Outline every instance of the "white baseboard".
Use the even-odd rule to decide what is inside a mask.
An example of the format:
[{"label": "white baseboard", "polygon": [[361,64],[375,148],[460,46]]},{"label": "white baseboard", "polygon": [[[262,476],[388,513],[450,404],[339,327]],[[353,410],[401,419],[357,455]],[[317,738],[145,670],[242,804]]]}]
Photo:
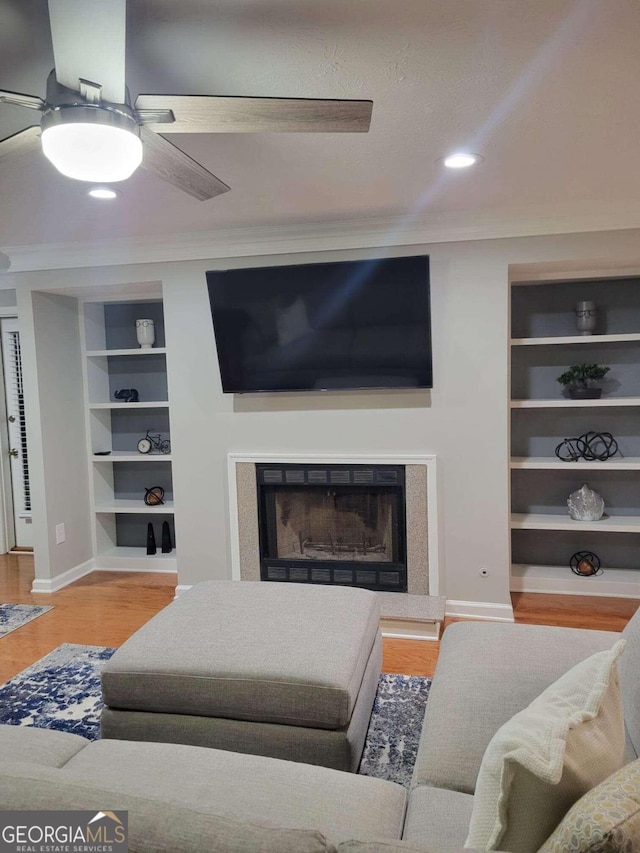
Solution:
[{"label": "white baseboard", "polygon": [[432,641],[436,641],[440,639],[440,634],[441,624],[439,621],[431,622],[389,618],[383,617],[380,621],[380,628],[383,637],[399,639],[406,639]]},{"label": "white baseboard", "polygon": [[486,602],[479,602],[455,600],[447,600],[446,607],[446,617],[452,617],[467,618],[492,621],[513,622],[514,620],[513,610],[511,605]]},{"label": "white baseboard", "polygon": [[35,578],[32,585],[31,592],[36,593],[50,594],[56,592],[72,583],[89,574],[94,570],[94,560],[91,559],[49,579]]},{"label": "white baseboard", "polygon": [[188,584],[178,584],[175,589],[175,593],[174,598],[178,598],[181,594],[190,589],[194,585]]}]

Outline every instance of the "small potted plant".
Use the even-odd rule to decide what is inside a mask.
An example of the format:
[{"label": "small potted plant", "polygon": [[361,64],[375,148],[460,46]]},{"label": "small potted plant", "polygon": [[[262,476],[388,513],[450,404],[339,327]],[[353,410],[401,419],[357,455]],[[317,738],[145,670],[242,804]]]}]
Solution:
[{"label": "small potted plant", "polygon": [[601,397],[602,389],[599,383],[609,371],[609,367],[596,364],[583,364],[572,366],[558,377],[557,381],[566,389],[567,396],[572,399],[597,399]]}]

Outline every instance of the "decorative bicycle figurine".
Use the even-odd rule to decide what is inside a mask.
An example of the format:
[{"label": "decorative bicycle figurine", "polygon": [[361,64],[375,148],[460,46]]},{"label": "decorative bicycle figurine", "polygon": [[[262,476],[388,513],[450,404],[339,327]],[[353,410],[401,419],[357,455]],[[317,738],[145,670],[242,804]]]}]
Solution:
[{"label": "decorative bicycle figurine", "polygon": [[146,436],[138,441],[137,446],[138,451],[143,454],[147,454],[154,450],[164,454],[170,453],[171,448],[171,444],[169,439],[162,439],[161,434],[159,433],[151,433],[150,430],[147,430]]}]

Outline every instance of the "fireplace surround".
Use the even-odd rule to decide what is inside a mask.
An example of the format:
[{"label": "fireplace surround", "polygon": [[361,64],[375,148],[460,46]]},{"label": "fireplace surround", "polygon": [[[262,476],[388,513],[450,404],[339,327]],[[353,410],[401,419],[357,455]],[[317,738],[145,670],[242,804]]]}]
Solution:
[{"label": "fireplace surround", "polygon": [[[281,469],[283,480],[285,470],[308,469],[314,479],[313,466],[338,472],[357,465],[363,473],[375,466],[401,468],[403,473],[404,510],[397,513],[396,520],[405,535],[404,552],[391,550],[406,566],[406,587],[401,585],[409,595],[440,596],[442,592],[438,554],[438,534],[436,484],[436,460],[434,455],[346,454],[342,455],[233,452],[228,455],[229,516],[232,577],[237,580],[261,581],[261,548],[259,511],[258,466],[274,465]],[[352,561],[356,571],[366,572],[373,555],[382,553],[385,540],[367,539],[367,535],[360,550],[369,550],[369,559],[362,559],[362,554]],[[370,507],[368,512],[360,506],[355,516],[368,518],[377,511],[382,514],[383,510]],[[318,537],[320,546],[339,552],[338,543]],[[313,537],[302,536],[302,541],[313,539],[302,546],[307,550],[314,545]],[[318,568],[316,559],[300,564],[307,573],[312,563]],[[396,563],[386,560],[377,561],[381,570]],[[356,484],[315,483],[323,488]],[[329,569],[340,562],[325,554]],[[296,535],[293,547],[300,551],[301,537]],[[302,476],[298,474],[289,475],[291,481]],[[399,594],[391,597],[398,601],[404,597]],[[301,582],[317,582],[306,580],[300,571]],[[300,483],[290,482],[294,490]],[[379,482],[380,487],[393,484]],[[383,584],[382,589],[389,591],[389,586]],[[347,583],[342,576],[339,582]],[[355,538],[352,530],[349,538]],[[357,535],[362,540],[362,531]]]}]

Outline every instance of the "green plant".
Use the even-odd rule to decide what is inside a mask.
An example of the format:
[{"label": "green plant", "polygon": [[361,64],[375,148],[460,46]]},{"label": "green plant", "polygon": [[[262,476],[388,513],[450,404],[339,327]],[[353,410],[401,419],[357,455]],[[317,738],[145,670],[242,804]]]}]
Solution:
[{"label": "green plant", "polygon": [[595,381],[600,380],[609,372],[610,367],[596,364],[583,364],[585,363],[572,366],[558,377],[557,380],[561,385],[571,387],[586,388],[591,386]]}]

